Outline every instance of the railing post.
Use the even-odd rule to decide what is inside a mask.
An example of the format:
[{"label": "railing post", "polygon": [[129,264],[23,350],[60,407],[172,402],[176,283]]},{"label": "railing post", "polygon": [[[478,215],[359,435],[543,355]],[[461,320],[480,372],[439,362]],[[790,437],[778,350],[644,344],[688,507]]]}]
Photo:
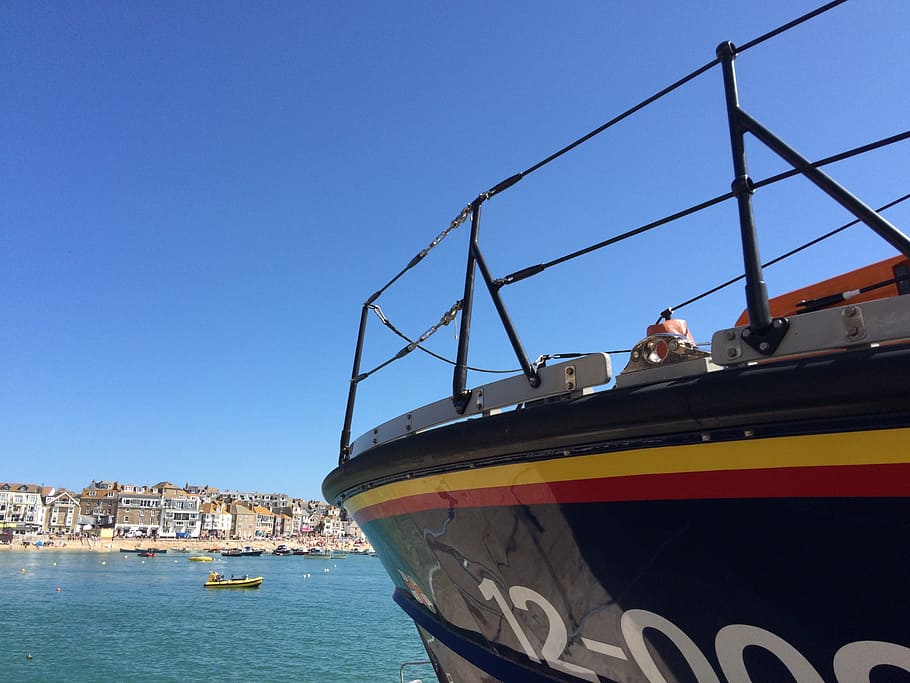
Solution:
[{"label": "railing post", "polygon": [[462,306],[456,362],[453,378],[453,389],[452,400],[457,412],[461,414],[465,409],[470,398],[470,392],[467,388],[467,359],[470,336],[474,291],[476,264],[475,251],[473,247],[478,241],[479,232],[480,210],[484,198],[480,195],[472,204],[471,225]]},{"label": "railing post", "polygon": [[716,54],[722,65],[734,174],[732,189],[737,199],[746,284],[746,298],[751,333],[760,335],[768,331],[772,324],[766,285],[764,281],[751,202],[752,182],[748,175],[744,142],[744,132],[739,115],[740,111],[734,65],[735,49],[732,43],[724,42],[717,47]]},{"label": "railing post", "polygon": [[355,352],[350,383],[346,410],[340,445],[339,466],[349,459],[350,449],[351,427],[356,396],[357,386],[360,380],[360,367],[368,313],[372,299],[363,305],[362,309],[357,342]]}]

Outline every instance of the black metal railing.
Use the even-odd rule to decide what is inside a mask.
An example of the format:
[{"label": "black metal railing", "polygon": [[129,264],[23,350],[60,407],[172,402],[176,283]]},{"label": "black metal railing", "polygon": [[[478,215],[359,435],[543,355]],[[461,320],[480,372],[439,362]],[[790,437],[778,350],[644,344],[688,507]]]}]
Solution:
[{"label": "black metal railing", "polygon": [[[744,278],[749,323],[741,339],[763,355],[772,355],[788,331],[789,323],[785,318],[773,319],[770,312],[751,201],[755,189],[800,173],[850,212],[905,256],[910,257],[910,239],[873,209],[869,207],[823,172],[821,166],[886,145],[909,139],[910,130],[816,162],[807,160],[740,107],[734,63],[738,54],[841,4],[847,0],[835,0],[737,48],[732,42],[723,42],[716,48],[716,58],[525,170],[513,175],[477,196],[428,247],[421,251],[398,273],[363,304],[341,439],[339,465],[351,456],[351,428],[358,384],[376,371],[412,352],[428,334],[417,341],[411,341],[394,356],[367,373],[362,372],[361,365],[368,315],[378,298],[406,272],[415,266],[452,231],[471,218],[463,297],[449,312],[461,311],[460,329],[453,377],[452,402],[460,415],[472,396],[467,387],[468,354],[476,277],[478,271],[486,287],[521,368],[531,388],[538,386],[537,364],[530,361],[500,294],[501,288],[540,274],[551,267],[590,253],[731,199],[737,201],[745,275],[724,283],[721,288]],[[492,276],[481,249],[479,239],[481,208],[484,203],[549,163],[718,65],[722,68],[734,174],[731,191],[642,226],[544,263],[531,265],[500,278]],[[749,177],[745,149],[745,136],[748,132],[790,165],[793,169],[757,183]],[[444,317],[440,324],[448,324],[451,318]],[[673,309],[668,309],[662,315],[669,316]]]}]

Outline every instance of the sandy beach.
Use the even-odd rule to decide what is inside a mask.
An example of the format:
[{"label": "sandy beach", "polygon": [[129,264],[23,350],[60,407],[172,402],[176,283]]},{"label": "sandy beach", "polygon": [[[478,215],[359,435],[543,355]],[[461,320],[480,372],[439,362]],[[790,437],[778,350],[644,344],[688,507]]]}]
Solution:
[{"label": "sandy beach", "polygon": [[83,537],[72,539],[41,539],[42,545],[37,545],[31,541],[26,541],[27,545],[20,540],[14,540],[9,544],[0,544],[0,552],[56,552],[75,551],[118,552],[122,549],[154,548],[174,552],[187,551],[191,553],[208,553],[247,546],[270,553],[279,545],[284,544],[292,548],[321,546],[329,550],[351,552],[366,546],[357,546],[336,543],[334,539],[328,539],[320,537],[308,537],[301,539],[263,539],[241,540],[195,539],[147,539],[125,538],[104,539]]}]

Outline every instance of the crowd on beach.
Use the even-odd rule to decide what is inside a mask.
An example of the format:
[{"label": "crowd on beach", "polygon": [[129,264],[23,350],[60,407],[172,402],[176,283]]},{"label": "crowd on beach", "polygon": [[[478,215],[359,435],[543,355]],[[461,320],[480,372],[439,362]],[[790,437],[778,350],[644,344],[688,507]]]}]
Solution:
[{"label": "crowd on beach", "polygon": [[167,539],[157,538],[102,538],[89,534],[34,535],[23,539],[17,538],[8,544],[0,544],[0,551],[59,551],[64,550],[108,552],[117,552],[121,549],[131,549],[152,547],[177,552],[181,551],[196,552],[219,552],[234,548],[241,548],[252,545],[266,552],[271,552],[281,544],[305,548],[321,547],[325,550],[351,552],[364,549],[372,550],[365,542],[315,535],[310,535],[288,538],[260,538],[239,540],[235,539],[229,540],[205,538]]}]

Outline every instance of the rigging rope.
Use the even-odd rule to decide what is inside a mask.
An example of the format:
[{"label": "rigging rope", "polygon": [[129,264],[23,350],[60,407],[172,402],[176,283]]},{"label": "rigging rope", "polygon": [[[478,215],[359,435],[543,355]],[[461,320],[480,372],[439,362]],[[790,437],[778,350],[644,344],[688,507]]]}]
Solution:
[{"label": "rigging rope", "polygon": [[[464,223],[471,214],[475,203],[484,201],[513,186],[519,181],[632,115],[650,105],[706,72],[718,64],[720,59],[715,58],[633,106],[598,127],[524,170],[514,174],[482,193],[462,210],[441,233],[390,280],[368,298],[365,304],[379,316],[382,323],[409,344],[399,353],[367,373],[362,373],[357,379],[363,379],[416,348],[439,360],[455,365],[452,361],[425,348],[420,344],[441,326],[450,323],[460,308],[460,301],[443,318],[416,341],[409,338],[388,321],[374,302],[390,287],[408,271],[414,267],[450,233]],[[493,282],[498,288],[528,278],[549,268],[666,224],[710,207],[734,197],[734,192],[728,192],[673,214],[553,260],[517,271]],[[847,0],[834,0],[762,35],[736,48],[736,53],[740,54],[844,3]],[[811,167],[815,168],[910,137],[909,131],[897,136],[812,163]],[[797,168],[755,183],[756,188],[774,183],[797,174],[805,169]],[[736,282],[745,276],[741,276],[682,304],[676,309]],[[827,237],[824,236],[770,262],[772,264]],[[488,370],[468,366],[469,370],[491,373],[511,373],[517,370]],[[539,357],[538,362],[563,355]],[[859,221],[855,221],[833,232],[829,236]]]},{"label": "rigging rope", "polygon": [[[408,347],[416,348],[436,359],[454,366],[456,362],[426,348],[419,343],[423,341],[441,326],[446,325],[454,318],[454,312],[461,309],[462,302],[458,301],[443,317],[437,325],[433,326],[432,331],[424,334],[419,340],[414,341],[398,329],[385,315],[379,306],[374,304],[369,307],[384,325],[399,337],[408,342]],[[585,353],[556,353],[540,355],[532,364],[536,367],[542,367],[547,360],[580,357],[591,354]],[[468,370],[491,374],[512,374],[522,372],[521,368],[498,370],[467,366]],[[357,380],[363,379],[401,356],[396,356],[370,371],[359,376]],[[610,354],[629,353],[632,349],[619,349],[604,352]],[[449,315],[453,316],[448,320],[444,322]]]},{"label": "rigging rope", "polygon": [[[709,70],[720,62],[715,58],[611,119],[605,123],[540,161],[500,182],[481,194],[475,201],[482,201],[490,198],[514,185],[520,180],[543,167],[637,112],[653,103]],[[431,242],[429,246],[420,252],[390,280],[367,300],[366,304],[371,304],[393,284],[409,270],[415,266],[453,230],[462,224],[471,213],[474,202],[470,202],[440,235]],[[827,4],[756,38],[735,49],[737,54],[741,53],[838,6],[848,0],[834,0]],[[712,204],[707,203],[699,208],[706,208]],[[680,214],[675,217],[681,217],[688,214]]]},{"label": "rigging rope", "polygon": [[429,245],[412,258],[410,262],[403,268],[389,281],[382,287],[378,290],[367,300],[366,304],[370,305],[377,299],[393,284],[409,270],[414,267],[451,232],[463,224],[472,211],[472,204],[468,204],[457,217],[452,220],[448,227],[441,232]]},{"label": "rigging rope", "polygon": [[[390,322],[378,305],[373,304],[369,307],[384,325],[399,337],[408,342],[408,347],[416,348],[436,359],[454,366],[455,362],[428,349],[419,343],[424,341],[442,325],[447,325],[461,309],[462,301],[458,300],[453,306],[433,328],[416,341],[411,339]],[[469,370],[485,373],[513,373],[520,372],[522,368],[505,370],[499,370],[485,369],[468,366]],[[376,368],[363,376],[371,374],[380,368]],[[384,367],[390,360],[379,367]],[[451,315],[451,319],[445,319]]]},{"label": "rigging rope", "polygon": [[737,48],[735,53],[739,54],[800,24],[828,11],[848,0],[833,0],[833,1],[781,26],[758,37]]},{"label": "rigging rope", "polygon": [[[549,268],[590,253],[708,208],[734,197],[735,193],[731,191],[705,201],[584,248],[575,251],[545,263],[530,266],[495,280],[495,284],[500,287],[514,283],[540,273]],[[758,189],[797,175],[809,168],[817,168],[904,140],[910,139],[910,130],[813,162],[807,166],[803,166],[786,171],[766,179],[755,181],[753,187]]]},{"label": "rigging rope", "polygon": [[[716,58],[693,71],[588,133],[523,171],[519,172],[482,194],[483,199],[489,198],[513,185],[525,177],[637,112],[653,103],[709,70],[720,62]],[[842,4],[848,0],[833,0],[833,1],[750,41],[734,50],[739,54],[765,41],[797,26]]]},{"label": "rigging rope", "polygon": [[[774,258],[762,264],[762,268],[767,268],[833,236],[861,222],[859,219],[855,219],[819,237]],[[729,280],[662,312],[660,318],[666,318],[670,314],[692,303],[696,302],[746,278],[744,273],[737,277]],[[906,194],[880,207],[876,211],[880,213],[909,199],[910,194]]]}]

